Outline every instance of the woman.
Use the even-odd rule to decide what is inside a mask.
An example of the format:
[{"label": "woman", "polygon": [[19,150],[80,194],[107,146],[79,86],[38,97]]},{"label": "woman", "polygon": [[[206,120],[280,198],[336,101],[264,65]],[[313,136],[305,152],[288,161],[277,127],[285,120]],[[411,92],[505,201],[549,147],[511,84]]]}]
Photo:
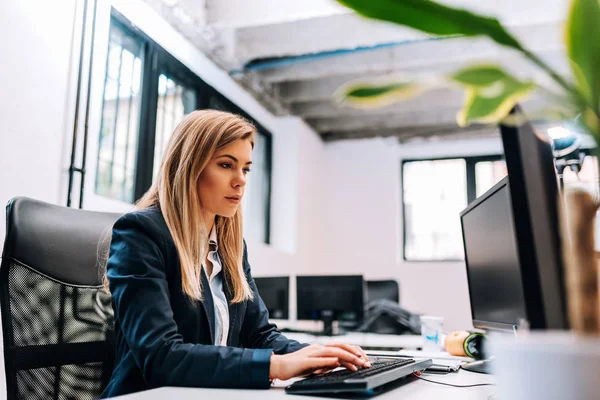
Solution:
[{"label": "woman", "polygon": [[240,203],[244,194],[256,132],[252,124],[232,114],[210,110],[192,112],[177,126],[170,139],[156,182],[136,205],[136,210],[123,216],[114,223],[106,274],[115,314],[116,354],[114,371],[102,397],[110,397],[162,386],[181,386],[247,388],[267,388],[273,379],[285,379],[313,372],[320,373],[342,365],[354,370],[359,366],[371,366],[361,348],[342,344],[328,346],[304,345],[283,336],[268,321],[268,312],[258,293],[250,272],[246,247],[242,237],[242,219]]}]

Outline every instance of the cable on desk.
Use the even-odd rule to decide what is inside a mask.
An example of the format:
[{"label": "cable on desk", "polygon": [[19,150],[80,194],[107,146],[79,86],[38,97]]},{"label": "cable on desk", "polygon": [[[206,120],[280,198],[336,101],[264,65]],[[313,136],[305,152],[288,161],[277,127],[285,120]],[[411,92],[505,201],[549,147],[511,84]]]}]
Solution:
[{"label": "cable on desk", "polygon": [[421,377],[419,372],[416,372],[412,374],[420,379],[431,383],[443,385],[452,387],[461,388],[477,387],[482,386],[495,386],[495,384],[491,383],[476,384],[466,385],[458,385],[447,383],[436,381],[431,380]]}]

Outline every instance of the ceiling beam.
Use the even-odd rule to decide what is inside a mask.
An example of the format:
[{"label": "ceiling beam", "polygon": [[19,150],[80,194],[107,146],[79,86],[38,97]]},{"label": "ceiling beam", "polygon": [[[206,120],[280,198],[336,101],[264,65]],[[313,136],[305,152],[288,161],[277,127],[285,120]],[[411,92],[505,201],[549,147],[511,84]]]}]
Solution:
[{"label": "ceiling beam", "polygon": [[[485,38],[457,38],[431,39],[427,38],[417,41],[353,52],[295,59],[274,60],[248,67],[261,76],[262,80],[271,83],[314,79],[345,74],[380,74],[401,71],[409,73],[418,73],[426,68],[428,72],[442,73],[451,71],[464,64],[476,60],[498,60],[509,67],[515,64],[515,69],[524,67],[528,71],[532,70],[531,64],[513,50],[502,47]],[[558,63],[562,60],[565,65],[561,34],[562,24],[558,22],[525,26],[517,28],[524,46],[543,57],[550,57],[553,63]]]},{"label": "ceiling beam", "polygon": [[[354,14],[351,10],[320,0],[306,0],[302,2],[293,2],[277,0],[253,0],[252,7],[247,7],[247,0],[208,0],[209,23],[236,25],[236,56],[242,63],[255,59],[309,54],[338,49],[352,49],[358,47],[393,42],[400,42],[425,37],[422,33],[391,23],[367,19]],[[519,26],[541,24],[551,21],[562,21],[567,12],[567,0],[505,0],[501,2],[474,0],[444,0],[445,4],[468,8],[487,15],[495,16],[510,28],[514,26],[517,36]]]},{"label": "ceiling beam", "polygon": [[391,24],[373,20],[368,20],[355,14],[351,13],[276,23],[252,27],[236,29],[235,36],[236,43],[235,56],[243,64],[256,59],[314,54],[339,49],[353,49],[361,47],[393,42],[401,42],[426,38],[424,34],[417,31]]},{"label": "ceiling beam", "polygon": [[[442,108],[455,107],[456,111],[461,107],[464,101],[464,92],[458,89],[440,88],[384,107],[370,108],[359,108],[341,104],[334,99],[292,103],[289,107],[291,113],[307,119],[313,119],[335,117],[341,118],[363,116],[374,116],[397,115],[409,113],[425,113]],[[539,94],[533,93],[523,104],[527,110],[538,110],[547,105],[547,101]]]},{"label": "ceiling beam", "polygon": [[331,99],[291,103],[290,110],[292,114],[305,118],[349,117],[367,115],[391,115],[409,112],[430,110],[451,105],[455,105],[460,106],[463,101],[464,94],[460,90],[444,89],[438,89],[388,106],[376,108],[358,108],[340,104],[335,99]]},{"label": "ceiling beam", "polygon": [[440,108],[423,109],[418,111],[401,112],[387,115],[359,115],[339,117],[307,118],[306,122],[319,132],[336,131],[336,132],[358,130],[380,130],[397,129],[408,126],[414,127],[436,125],[456,125],[456,115],[461,107],[442,107]]},{"label": "ceiling beam", "polygon": [[469,137],[482,137],[498,135],[499,133],[498,128],[493,125],[473,125],[461,128],[456,125],[426,125],[421,126],[406,126],[401,128],[389,129],[356,130],[324,132],[320,134],[324,141],[346,140],[353,139],[364,139],[382,137],[397,137],[400,141],[404,141],[415,138],[446,137],[450,135],[469,135]]}]

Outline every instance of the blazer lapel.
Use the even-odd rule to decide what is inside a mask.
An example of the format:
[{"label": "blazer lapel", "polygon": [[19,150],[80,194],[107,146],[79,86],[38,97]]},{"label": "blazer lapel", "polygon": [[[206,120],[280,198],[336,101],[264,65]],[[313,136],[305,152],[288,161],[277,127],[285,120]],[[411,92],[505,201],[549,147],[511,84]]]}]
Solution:
[{"label": "blazer lapel", "polygon": [[202,284],[202,304],[208,320],[210,336],[211,336],[213,345],[215,342],[215,326],[214,328],[215,321],[214,304],[209,282],[204,269],[203,266],[201,270]]}]

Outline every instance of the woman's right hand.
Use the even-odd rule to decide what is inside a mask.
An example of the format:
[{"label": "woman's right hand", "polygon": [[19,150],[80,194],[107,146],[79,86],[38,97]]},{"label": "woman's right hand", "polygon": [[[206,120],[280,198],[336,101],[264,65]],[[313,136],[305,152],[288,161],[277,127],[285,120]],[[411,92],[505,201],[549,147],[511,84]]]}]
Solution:
[{"label": "woman's right hand", "polygon": [[347,365],[351,364],[360,367],[365,366],[365,360],[361,358],[360,353],[354,353],[343,348],[313,344],[295,352],[283,355],[272,354],[270,368],[270,379],[275,379],[286,380],[295,377],[309,374],[319,370],[330,370],[338,367],[341,365]]}]

